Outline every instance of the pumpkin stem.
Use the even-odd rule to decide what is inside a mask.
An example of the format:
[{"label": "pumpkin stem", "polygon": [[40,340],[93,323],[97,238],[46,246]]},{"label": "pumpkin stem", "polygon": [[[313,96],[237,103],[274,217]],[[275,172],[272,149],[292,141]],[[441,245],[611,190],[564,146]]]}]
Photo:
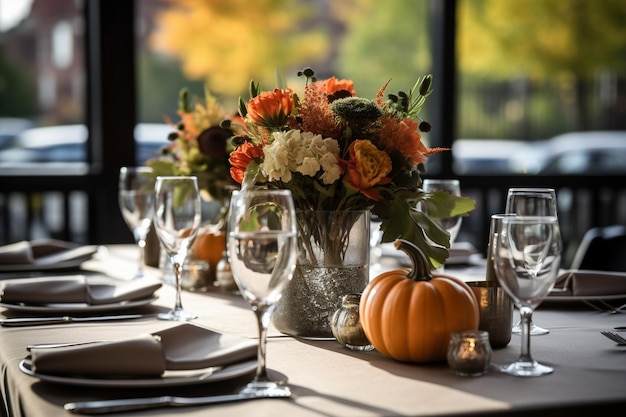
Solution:
[{"label": "pumpkin stem", "polygon": [[432,276],[430,268],[430,262],[419,248],[411,242],[403,239],[397,239],[394,243],[395,248],[404,252],[409,256],[412,264],[412,269],[407,275],[407,277],[416,281],[428,281],[432,279]]}]

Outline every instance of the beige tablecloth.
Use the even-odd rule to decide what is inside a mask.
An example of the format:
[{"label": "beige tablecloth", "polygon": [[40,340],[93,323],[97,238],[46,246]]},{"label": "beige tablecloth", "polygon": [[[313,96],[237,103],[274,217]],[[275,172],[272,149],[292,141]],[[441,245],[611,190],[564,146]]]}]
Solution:
[{"label": "beige tablecloth", "polygon": [[[377,352],[352,352],[333,341],[298,340],[271,330],[267,348],[268,366],[273,376],[287,379],[294,394],[290,400],[266,400],[182,409],[164,409],[115,415],[196,416],[214,415],[219,416],[403,416],[506,413],[532,410],[534,415],[566,416],[571,410],[600,412],[626,403],[626,347],[619,347],[601,335],[600,330],[626,324],[626,315],[594,311],[581,303],[552,303],[539,308],[534,317],[537,324],[550,329],[550,335],[532,337],[531,348],[536,359],[555,367],[554,374],[538,378],[524,379],[501,374],[493,367],[484,377],[472,378],[454,376],[445,363],[429,365],[403,364],[382,356]],[[26,356],[26,345],[34,343],[76,341],[129,337],[135,334],[158,331],[178,324],[148,318],[132,321],[60,325],[31,328],[0,328],[1,387],[7,415],[36,417],[64,415],[63,404],[71,401],[171,394],[204,395],[227,391],[246,382],[247,377],[227,382],[166,389],[110,389],[67,386],[41,382],[20,372],[17,363]],[[196,322],[221,331],[253,338],[257,335],[256,322],[248,306],[239,296],[217,292],[208,294],[183,293],[184,306],[200,315]],[[133,247],[112,247],[108,258],[92,261],[86,266],[120,275],[134,270],[136,259]],[[515,336],[507,348],[494,351],[493,365],[512,362],[520,353],[520,337]],[[169,309],[174,303],[173,289],[164,285],[159,301],[149,311]]]}]

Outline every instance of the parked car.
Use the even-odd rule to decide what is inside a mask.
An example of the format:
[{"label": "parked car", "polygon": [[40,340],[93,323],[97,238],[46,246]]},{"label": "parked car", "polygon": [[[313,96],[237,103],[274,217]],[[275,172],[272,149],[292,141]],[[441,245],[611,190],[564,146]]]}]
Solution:
[{"label": "parked car", "polygon": [[[80,124],[65,125],[31,128],[23,131],[16,137],[13,146],[0,151],[0,163],[14,165],[22,163],[54,163],[58,162],[69,163],[85,163],[87,159],[87,150],[86,146],[88,134],[87,126]],[[149,159],[157,155],[162,147],[168,143],[167,136],[173,130],[168,124],[142,123],[135,127],[136,155],[137,165],[143,165]]]},{"label": "parked car", "polygon": [[18,135],[25,130],[30,128],[34,125],[30,120],[22,118],[2,117],[0,120],[0,152],[4,149],[8,148],[14,145],[14,143]]},{"label": "parked car", "polygon": [[548,175],[603,175],[626,174],[626,131],[585,131],[583,132],[572,132],[559,135],[544,141],[531,143],[513,154],[510,161],[513,173],[543,174]]},{"label": "parked car", "polygon": [[485,139],[457,139],[452,146],[453,164],[454,171],[459,175],[470,174],[506,174],[511,172],[510,161],[511,156],[526,146],[525,142],[517,140]]}]

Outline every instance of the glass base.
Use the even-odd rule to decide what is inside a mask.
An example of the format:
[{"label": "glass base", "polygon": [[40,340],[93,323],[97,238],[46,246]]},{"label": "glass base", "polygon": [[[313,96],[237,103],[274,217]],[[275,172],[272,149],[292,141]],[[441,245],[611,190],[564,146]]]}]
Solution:
[{"label": "glass base", "polygon": [[[530,331],[530,335],[532,336],[545,335],[551,332],[547,329],[537,326],[533,323],[531,323]],[[514,334],[521,334],[522,330],[521,326],[521,322],[519,322],[513,326],[511,333]]]},{"label": "glass base", "polygon": [[271,381],[252,381],[245,386],[240,392],[243,395],[249,396],[251,398],[260,397],[264,398],[268,397],[275,398],[287,398],[291,396],[291,391],[288,385]]},{"label": "glass base", "polygon": [[156,316],[159,320],[180,321],[190,321],[196,319],[198,316],[182,309],[174,309],[169,312],[165,313],[160,313]]},{"label": "glass base", "polygon": [[535,361],[529,362],[519,361],[513,363],[509,365],[505,365],[500,367],[500,372],[515,376],[524,377],[535,377],[549,374],[553,373],[554,369],[549,366],[543,365]]}]

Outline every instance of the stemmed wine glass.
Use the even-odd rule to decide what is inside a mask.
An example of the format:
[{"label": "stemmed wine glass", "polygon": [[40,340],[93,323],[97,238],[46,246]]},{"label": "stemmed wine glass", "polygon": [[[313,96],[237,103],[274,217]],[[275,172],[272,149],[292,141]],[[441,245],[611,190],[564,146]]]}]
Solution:
[{"label": "stemmed wine glass", "polygon": [[[557,206],[556,193],[553,188],[509,188],[507,195],[505,213],[526,216],[553,216],[557,217]],[[548,329],[538,326],[531,322],[531,335],[544,335],[549,333]],[[512,334],[521,334],[521,319],[512,327]],[[557,241],[560,243],[560,233]]]},{"label": "stemmed wine glass", "polygon": [[175,306],[170,312],[158,314],[158,318],[162,320],[173,320],[186,321],[196,319],[196,315],[183,309],[181,298],[181,273],[187,253],[197,233],[201,218],[200,205],[197,178],[193,176],[157,176],[155,190],[155,203],[154,224],[155,230],[162,247],[168,255],[174,271],[176,293]]},{"label": "stemmed wine glass", "polygon": [[258,190],[234,192],[231,202],[228,224],[228,255],[234,279],[241,293],[251,306],[257,318],[259,330],[258,361],[256,377],[241,391],[252,397],[264,396],[287,397],[291,395],[289,387],[281,382],[275,382],[268,377],[266,367],[266,346],[267,330],[272,313],[285,285],[291,278],[295,267],[297,252],[295,211],[291,192],[287,190]]},{"label": "stemmed wine glass", "polygon": [[123,217],[126,223],[133,233],[134,238],[139,248],[139,260],[137,272],[135,273],[134,278],[140,278],[144,276],[146,238],[149,231],[154,209],[154,178],[152,175],[152,168],[148,167],[122,167],[119,172],[118,195],[119,206]]},{"label": "stemmed wine glass", "polygon": [[[427,192],[440,191],[445,191],[455,196],[461,196],[460,185],[460,181],[456,179],[424,179],[422,186],[423,191]],[[450,235],[450,247],[456,239],[459,233],[462,221],[462,216],[456,216],[452,217],[436,219],[439,223]],[[444,264],[439,268],[439,272],[443,272]]]},{"label": "stemmed wine glass", "polygon": [[494,247],[494,267],[498,281],[505,291],[513,300],[520,311],[522,327],[521,354],[514,363],[500,367],[501,372],[516,376],[528,377],[545,375],[553,372],[553,368],[539,363],[532,358],[530,351],[530,327],[533,311],[552,289],[557,278],[561,259],[560,235],[558,221],[555,216],[513,216],[502,218]]}]

